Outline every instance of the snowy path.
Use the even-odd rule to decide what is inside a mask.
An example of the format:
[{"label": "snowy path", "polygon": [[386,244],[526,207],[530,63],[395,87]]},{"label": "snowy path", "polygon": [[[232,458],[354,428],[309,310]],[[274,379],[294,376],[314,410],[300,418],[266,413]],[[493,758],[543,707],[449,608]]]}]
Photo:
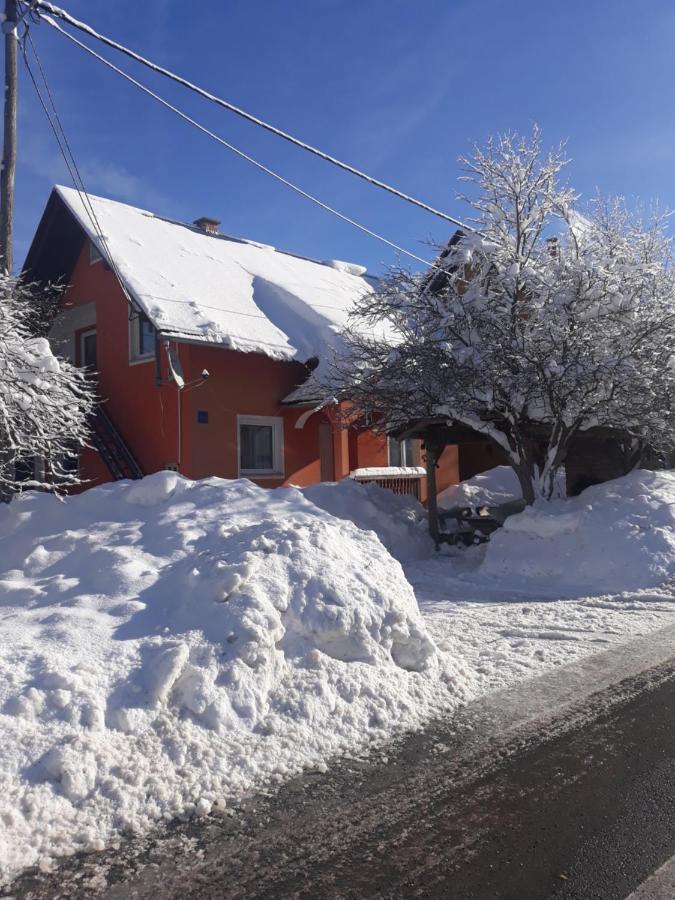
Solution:
[{"label": "snowy path", "polygon": [[500,689],[586,655],[601,652],[614,644],[629,641],[675,622],[675,589],[663,588],[575,599],[544,599],[539,595],[478,576],[474,566],[440,556],[407,565],[404,572],[414,589],[429,632],[440,647],[462,662],[474,674],[478,695]]}]

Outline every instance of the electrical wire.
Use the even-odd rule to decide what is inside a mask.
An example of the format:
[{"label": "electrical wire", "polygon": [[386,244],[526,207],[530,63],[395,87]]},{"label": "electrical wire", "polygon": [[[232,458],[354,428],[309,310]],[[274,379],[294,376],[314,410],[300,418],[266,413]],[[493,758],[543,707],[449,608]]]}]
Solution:
[{"label": "electrical wire", "polygon": [[[99,241],[100,250],[106,262],[114,273],[126,298],[132,309],[138,310],[138,305],[129,294],[115,261],[108,248],[106,239],[87,190],[57,109],[53,94],[49,86],[47,76],[27,26],[21,44],[23,60],[41,106],[57,142],[60,151],[86,214]],[[29,61],[26,49],[26,42],[28,42],[35,57],[49,102],[45,100]]]},{"label": "electrical wire", "polygon": [[474,232],[476,229],[464,223],[460,220],[427,204],[299,139],[225,100],[205,90],[197,85],[137,53],[116,41],[102,34],[87,24],[75,18],[61,8],[45,0],[32,0],[30,9],[42,19],[50,24],[55,24],[46,13],[58,18],[93,38],[126,55],[135,61],[185,87],[206,99],[286,141],[377,187],[466,231]]},{"label": "electrical wire", "polygon": [[434,263],[406,249],[324,202],[244,152],[188,115],[88,46],[48,17],[42,17],[55,29],[86,52],[165,107],[196,128],[238,156],[324,210],[369,236],[385,244],[396,251],[428,267],[435,267]]}]

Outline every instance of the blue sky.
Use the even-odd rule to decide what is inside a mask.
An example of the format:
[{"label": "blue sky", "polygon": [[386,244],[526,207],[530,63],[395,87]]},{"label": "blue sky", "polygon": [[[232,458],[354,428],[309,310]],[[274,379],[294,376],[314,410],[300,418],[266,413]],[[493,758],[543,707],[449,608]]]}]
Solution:
[{"label": "blue sky", "polygon": [[[251,0],[206,0],[191,4],[174,0],[61,0],[72,14],[233,102],[413,195],[460,217],[466,212],[456,199],[458,156],[491,134],[507,130],[527,131],[538,121],[548,143],[569,140],[570,180],[586,198],[599,191],[675,205],[675,7],[669,0],[542,3],[537,0]],[[42,24],[31,28],[88,190],[188,222],[204,214],[221,219],[224,232],[265,242],[319,259],[336,258],[365,263],[373,273],[396,261],[394,252],[331,217],[196,132]],[[125,61],[121,64],[224,137],[346,213],[423,256],[429,253],[422,242],[447,238],[445,223],[382,193]],[[70,183],[25,73],[21,70],[15,256],[22,261],[53,182]]]}]

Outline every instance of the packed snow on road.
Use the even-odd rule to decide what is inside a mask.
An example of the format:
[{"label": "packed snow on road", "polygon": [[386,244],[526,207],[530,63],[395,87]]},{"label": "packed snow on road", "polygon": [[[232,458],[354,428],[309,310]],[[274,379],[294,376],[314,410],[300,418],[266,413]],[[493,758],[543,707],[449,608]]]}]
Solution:
[{"label": "packed snow on road", "polygon": [[[323,769],[334,755],[355,751],[454,710],[481,694],[675,621],[675,604],[669,583],[675,571],[675,474],[643,472],[588,490],[579,498],[539,505],[513,518],[485,547],[436,553],[427,533],[424,511],[417,502],[350,480],[303,489],[264,490],[243,479],[191,481],[166,471],[138,481],[105,485],[64,501],[31,491],[0,510],[0,862],[5,881],[30,864],[48,867],[56,856],[104,847],[126,831],[144,831],[164,820],[221,811],[251,789],[270,786],[307,767]],[[499,470],[459,489],[477,503],[506,479]]]}]

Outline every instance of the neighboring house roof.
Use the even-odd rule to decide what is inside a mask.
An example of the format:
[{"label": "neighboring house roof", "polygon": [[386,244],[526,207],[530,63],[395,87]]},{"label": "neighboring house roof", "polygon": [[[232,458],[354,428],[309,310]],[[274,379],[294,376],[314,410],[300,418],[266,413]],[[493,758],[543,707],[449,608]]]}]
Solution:
[{"label": "neighboring house roof", "polygon": [[[322,263],[254,242],[206,232],[196,226],[174,222],[136,207],[89,195],[109,252],[124,286],[139,309],[144,312],[161,335],[222,346],[245,352],[261,352],[273,358],[305,360],[325,356],[327,348],[335,346],[355,302],[377,284],[362,267],[336,261]],[[101,241],[88,216],[77,190],[55,187],[26,261],[27,276],[41,278],[69,277],[75,257],[71,218],[101,251]],[[63,242],[71,269],[52,245],[56,241]]]}]

